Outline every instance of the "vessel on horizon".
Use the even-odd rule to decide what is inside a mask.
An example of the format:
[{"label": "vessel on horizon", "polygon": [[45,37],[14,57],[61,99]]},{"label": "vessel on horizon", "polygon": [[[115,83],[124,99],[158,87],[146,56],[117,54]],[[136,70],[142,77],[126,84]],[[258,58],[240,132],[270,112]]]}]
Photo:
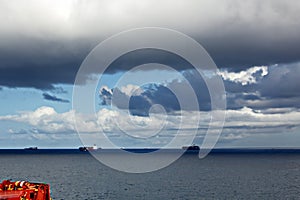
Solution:
[{"label": "vessel on horizon", "polygon": [[98,149],[100,149],[102,148],[98,148],[96,144],[92,145],[94,146],[89,146],[85,147],[87,146],[79,147],[80,152],[81,151],[94,151]]},{"label": "vessel on horizon", "polygon": [[200,149],[201,148],[197,145],[194,144],[190,146],[183,146],[182,149],[185,150],[194,150],[195,152],[195,150],[199,151]]},{"label": "vessel on horizon", "polygon": [[26,150],[38,150],[38,147],[26,147],[28,148],[23,148]]}]

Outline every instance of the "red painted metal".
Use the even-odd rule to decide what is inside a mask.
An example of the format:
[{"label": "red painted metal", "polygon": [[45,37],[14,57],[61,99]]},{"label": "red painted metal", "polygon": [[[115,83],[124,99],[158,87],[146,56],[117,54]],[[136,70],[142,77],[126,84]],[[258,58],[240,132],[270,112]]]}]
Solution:
[{"label": "red painted metal", "polygon": [[50,187],[48,184],[40,183],[32,183],[24,181],[17,181],[13,182],[9,180],[4,180],[0,185],[0,200],[51,200],[50,193]]}]

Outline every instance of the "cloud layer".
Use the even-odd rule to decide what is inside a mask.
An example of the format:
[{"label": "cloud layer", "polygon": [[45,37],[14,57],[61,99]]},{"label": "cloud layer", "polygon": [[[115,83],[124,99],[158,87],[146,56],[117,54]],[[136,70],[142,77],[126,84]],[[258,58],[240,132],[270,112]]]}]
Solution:
[{"label": "cloud layer", "polygon": [[[131,140],[136,141],[131,145],[145,143],[151,146],[158,144],[163,145],[176,135],[179,129],[183,135],[190,135],[195,129],[198,133],[197,138],[203,138],[209,124],[211,112],[200,112],[201,120],[200,124],[197,123],[197,119],[193,117],[199,111],[185,111],[181,113],[183,115],[169,115],[165,117],[159,114],[152,115],[151,117],[138,117],[140,116],[129,117],[127,113],[114,110],[102,109],[97,113],[96,119],[91,116],[78,115],[77,128],[82,134],[91,134],[92,138],[98,135],[100,130],[103,130],[110,139],[115,140],[123,141],[130,135]],[[257,112],[249,108],[245,107],[239,110],[228,110],[226,120],[223,131],[221,135],[221,141],[241,139],[255,134],[264,135],[276,134],[279,129],[283,133],[299,130],[300,112],[294,110],[286,111],[282,113],[267,113]],[[73,134],[76,132],[74,118],[74,112],[70,111],[63,113],[57,113],[52,107],[41,107],[36,110],[24,112],[14,115],[0,116],[0,121],[11,121],[28,124],[28,128],[17,130],[12,128],[8,130],[9,134],[15,134],[42,135],[46,134],[54,136],[64,134]],[[217,120],[216,123],[210,125],[212,129],[219,128],[220,124]],[[181,124],[182,118],[187,118],[189,123]],[[158,130],[157,127],[163,127]],[[149,136],[155,135],[154,138]],[[102,141],[94,141],[100,143]]]},{"label": "cloud layer", "polygon": [[[288,65],[256,66],[237,72],[229,72],[225,69],[221,70],[219,73],[223,78],[227,95],[227,109],[240,109],[244,107],[248,107],[252,109],[261,111],[273,109],[274,112],[283,108],[296,109],[300,109],[300,90],[298,86],[300,83],[297,76],[300,72],[300,62]],[[199,108],[194,106],[185,108],[185,110],[199,110],[206,111],[211,110],[211,98],[206,85],[203,79],[193,71],[186,71],[184,74],[185,80],[174,80],[165,84],[151,84],[147,87],[140,88],[136,85],[134,88],[139,88],[137,93],[128,94],[121,88],[114,88],[102,87],[99,92],[102,105],[114,105],[121,109],[129,109],[132,114],[136,115],[147,116],[152,105],[159,104],[163,106],[166,112],[170,113],[181,110],[179,96],[184,97],[187,101],[191,100],[188,91],[190,85],[191,85],[197,97],[198,104]],[[177,88],[181,94],[177,96],[172,92],[172,88]]]},{"label": "cloud layer", "polygon": [[[186,33],[201,43],[211,55],[219,67],[227,67],[236,72],[251,66],[269,65],[279,63],[292,63],[300,60],[299,12],[300,6],[299,2],[279,0],[267,0],[263,2],[256,0],[245,3],[236,0],[206,1],[193,0],[188,2],[181,0],[176,2],[169,0],[163,2],[130,0],[123,3],[113,1],[45,1],[41,2],[33,0],[24,2],[16,0],[10,1],[1,1],[0,6],[0,70],[0,85],[11,87],[32,87],[42,89],[52,89],[56,83],[73,84],[76,73],[81,63],[90,50],[106,38],[118,32],[132,28],[151,26],[170,28]],[[114,71],[122,71],[126,65],[116,65]],[[132,62],[130,58],[123,59],[123,63]],[[164,62],[172,64],[172,58]],[[140,59],[145,61],[145,57]],[[184,68],[189,66],[180,66]]]},{"label": "cloud layer", "polygon": [[69,103],[69,100],[56,97],[55,95],[51,95],[47,93],[43,93],[43,98],[46,100],[60,102],[65,103]]},{"label": "cloud layer", "polygon": [[[181,0],[177,1],[169,0],[161,2],[150,0],[141,1],[133,0],[122,2],[115,0],[105,1],[47,0],[43,1],[29,0],[25,2],[18,0],[0,1],[0,92],[5,92],[5,87],[18,88],[23,87],[43,90],[43,99],[51,101],[68,103],[68,99],[60,98],[59,94],[65,92],[63,88],[57,88],[58,85],[73,84],[77,72],[83,60],[96,45],[112,35],[128,29],[146,27],[160,27],[178,30],[190,36],[203,45],[220,69],[219,75],[223,78],[227,95],[227,119],[222,136],[223,140],[233,140],[246,137],[252,134],[266,134],[292,132],[299,129],[300,89],[300,80],[298,76],[300,72],[300,1],[271,0],[242,2],[238,0]],[[199,138],[203,137],[211,114],[210,96],[206,84],[187,61],[169,52],[147,49],[131,52],[118,58],[105,73],[111,74],[126,72],[135,66],[147,63],[159,63],[167,65],[182,73],[186,80],[176,79],[163,83],[150,84],[142,87],[132,84],[123,85],[115,88],[101,87],[99,103],[103,106],[114,105],[118,110],[100,109],[95,120],[92,116],[79,115],[77,128],[87,134],[95,135],[100,127],[114,138],[123,138],[123,130],[131,132],[135,136],[146,136],[163,125],[166,130],[157,139],[172,137],[177,129],[182,128],[187,135],[192,130],[199,130]],[[72,134],[76,132],[72,110],[60,114],[53,107],[41,107],[33,111],[27,111],[16,114],[0,116],[0,120],[23,124],[27,127],[13,126],[7,132],[12,135],[31,135],[42,138],[49,134],[55,139],[56,135]],[[189,84],[195,92],[200,110],[194,106],[181,108],[176,96],[171,89],[176,87],[182,97],[191,98],[187,93]],[[178,111],[182,111],[183,117],[188,117],[189,122],[179,127]],[[202,124],[197,124],[192,116],[201,111]],[[129,110],[132,115],[128,118],[128,113],[123,111]],[[169,116],[164,119],[163,110]],[[158,141],[151,140],[153,144]],[[161,105],[164,109],[155,105]]]}]

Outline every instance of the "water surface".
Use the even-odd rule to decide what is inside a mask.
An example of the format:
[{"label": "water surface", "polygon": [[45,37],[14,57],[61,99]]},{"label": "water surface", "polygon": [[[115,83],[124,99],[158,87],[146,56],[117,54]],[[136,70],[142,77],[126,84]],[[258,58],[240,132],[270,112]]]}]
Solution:
[{"label": "water surface", "polygon": [[48,182],[51,186],[51,192],[53,199],[152,199],[299,199],[300,193],[300,154],[212,154],[204,159],[199,160],[196,154],[189,154],[185,155],[168,167],[158,171],[144,174],[128,174],[114,170],[100,163],[88,154],[0,154],[0,179],[26,180],[42,182]]}]

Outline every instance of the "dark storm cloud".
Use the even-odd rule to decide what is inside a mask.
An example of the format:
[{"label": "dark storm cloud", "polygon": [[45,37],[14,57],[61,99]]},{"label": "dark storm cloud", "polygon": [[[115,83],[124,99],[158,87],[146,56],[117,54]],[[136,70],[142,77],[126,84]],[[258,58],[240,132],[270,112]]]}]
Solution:
[{"label": "dark storm cloud", "polygon": [[[280,63],[289,63],[296,62],[300,60],[300,56],[298,52],[300,52],[300,36],[293,36],[291,37],[278,34],[275,38],[271,37],[272,33],[267,31],[267,29],[264,33],[260,33],[256,33],[253,31],[252,35],[248,34],[241,34],[236,35],[233,32],[232,35],[228,35],[220,36],[222,38],[215,38],[212,36],[204,41],[201,37],[198,40],[205,48],[216,63],[218,67],[222,68],[227,67],[234,71],[239,71],[251,66],[270,65]],[[218,31],[223,31],[221,30],[215,30]]]},{"label": "dark storm cloud", "polygon": [[[131,115],[145,116],[149,116],[149,112],[152,105],[158,104],[164,107],[165,111],[168,112],[176,111],[180,110],[180,106],[178,101],[174,93],[164,86],[155,84],[150,84],[143,87],[144,91],[139,94],[134,94],[134,92],[132,96],[129,96],[122,91],[118,88],[111,89],[103,88],[100,91],[101,105],[108,105],[112,104],[116,106],[121,109],[125,109],[129,110]],[[159,112],[156,110],[151,110],[154,112]]]},{"label": "dark storm cloud", "polygon": [[82,61],[89,51],[87,47],[83,47],[83,45],[79,45],[77,41],[48,41],[32,39],[28,39],[19,43],[12,42],[8,42],[6,46],[1,45],[8,41],[1,41],[0,44],[0,85],[8,87],[31,87],[39,89],[55,89],[53,84],[73,84],[77,71],[79,68]]},{"label": "dark storm cloud", "polygon": [[[129,70],[134,67],[137,66],[149,63],[158,63],[172,67],[174,69],[181,71],[192,68],[194,67],[187,61],[183,58],[171,52],[166,51],[157,49],[153,49],[149,48],[147,49],[143,49],[132,51],[123,55],[118,58],[107,68],[106,73],[114,73],[120,71],[125,71]],[[152,67],[154,68],[152,68],[148,70],[153,70],[157,68]]]},{"label": "dark storm cloud", "polygon": [[99,92],[99,96],[101,100],[101,105],[109,105],[111,104],[112,94],[113,91],[107,88],[101,88]]},{"label": "dark storm cloud", "polygon": [[[300,80],[297,75],[300,74],[300,62],[288,65],[274,65],[268,68],[268,74],[263,76],[258,74],[257,72],[252,74],[256,81],[257,82],[244,85],[242,83],[224,80],[224,83],[227,95],[227,109],[240,109],[244,107],[248,107],[255,110],[259,110],[263,113],[280,113],[291,112],[291,110],[298,110],[300,107]],[[109,105],[111,102],[121,109],[129,109],[132,114],[144,116],[149,114],[150,107],[155,104],[159,104],[163,106],[167,112],[177,111],[181,109],[177,97],[169,90],[176,87],[181,94],[177,96],[184,96],[189,87],[187,86],[191,85],[196,94],[199,105],[198,105],[201,111],[207,111],[211,110],[211,98],[204,80],[199,75],[195,70],[186,70],[183,74],[187,81],[174,80],[165,85],[151,85],[151,87],[143,87],[143,92],[137,95],[128,96],[118,88],[114,88],[113,90],[102,90],[100,97],[104,105]],[[193,107],[189,107],[184,110],[196,110],[199,108]],[[129,101],[129,108],[125,103]],[[111,99],[113,95],[115,98]],[[186,96],[187,99],[191,97]],[[245,73],[243,71],[239,73]]]},{"label": "dark storm cloud", "polygon": [[[137,2],[133,1],[117,6],[111,1],[73,1],[69,2],[51,1],[44,3],[37,1],[30,1],[24,2],[13,0],[0,3],[0,33],[0,85],[8,87],[32,87],[40,89],[53,89],[55,84],[73,84],[76,73],[85,56],[101,41],[115,33],[132,28],[150,26],[170,28],[180,31],[194,38],[203,45],[219,67],[227,67],[234,71],[239,71],[254,65],[268,65],[276,63],[288,63],[300,61],[300,26],[299,13],[300,3],[296,1],[272,0],[260,1],[256,0],[245,3],[241,1],[232,0],[216,1],[168,1],[160,2],[159,9],[150,9],[158,6],[157,2],[149,1]],[[184,70],[192,66],[181,64],[172,57],[166,54],[152,54],[148,52],[129,55],[120,59],[107,73],[127,70],[129,66],[137,65],[158,58],[162,63],[170,65],[179,70]]]},{"label": "dark storm cloud", "polygon": [[269,73],[266,77],[266,78],[261,80],[260,88],[260,92],[262,96],[273,99],[276,98],[291,98],[300,97],[300,80],[299,76],[300,72],[300,63],[293,63],[295,64],[286,65],[274,66],[269,68]]},{"label": "dark storm cloud", "polygon": [[258,79],[257,83],[253,84],[243,85],[229,81],[224,81],[225,87],[228,94],[227,96],[228,104],[233,106],[242,107],[246,106],[255,109],[259,109],[261,110],[273,108],[300,108],[300,80],[298,76],[300,72],[300,63],[294,63],[287,65],[273,65],[268,68],[268,74],[262,78]]},{"label": "dark storm cloud", "polygon": [[69,103],[69,100],[64,99],[56,97],[56,96],[48,94],[49,93],[43,93],[43,98],[46,100],[60,102],[65,103]]},{"label": "dark storm cloud", "polygon": [[[195,71],[188,70],[183,73],[183,75],[186,79],[186,81],[173,80],[173,81],[165,85],[157,84],[151,84],[145,85],[141,88],[143,92],[129,96],[119,88],[107,89],[109,88],[101,88],[100,93],[101,105],[108,105],[112,104],[116,106],[121,109],[128,109],[132,115],[148,116],[151,107],[156,104],[161,105],[167,113],[171,113],[175,111],[186,110],[192,111],[200,109],[202,111],[207,111],[211,110],[211,104],[210,95],[207,87],[203,78]],[[193,104],[188,102],[194,102],[189,95],[190,86],[194,91],[197,99],[198,105]],[[180,106],[180,101],[184,103],[184,108]],[[174,91],[178,92],[175,95]],[[179,97],[184,99],[178,99]],[[159,110],[156,112],[160,112]]]}]

